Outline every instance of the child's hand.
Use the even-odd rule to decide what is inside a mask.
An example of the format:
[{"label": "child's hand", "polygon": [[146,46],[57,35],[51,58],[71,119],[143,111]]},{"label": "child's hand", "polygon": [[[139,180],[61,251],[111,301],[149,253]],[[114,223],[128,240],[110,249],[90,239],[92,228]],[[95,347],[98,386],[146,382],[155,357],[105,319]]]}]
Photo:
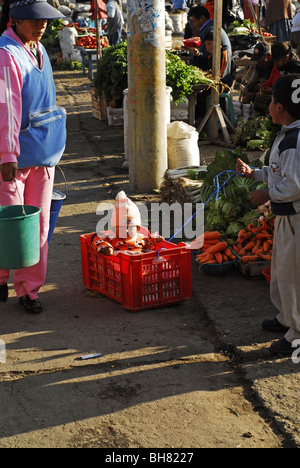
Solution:
[{"label": "child's hand", "polygon": [[253,170],[245,163],[240,159],[238,157],[236,167],[236,171],[239,176],[242,176],[253,179],[254,177],[254,170]]},{"label": "child's hand", "polygon": [[268,202],[270,199],[269,191],[266,189],[262,189],[264,190],[257,190],[252,193],[251,197],[251,201],[258,206],[261,206]]}]

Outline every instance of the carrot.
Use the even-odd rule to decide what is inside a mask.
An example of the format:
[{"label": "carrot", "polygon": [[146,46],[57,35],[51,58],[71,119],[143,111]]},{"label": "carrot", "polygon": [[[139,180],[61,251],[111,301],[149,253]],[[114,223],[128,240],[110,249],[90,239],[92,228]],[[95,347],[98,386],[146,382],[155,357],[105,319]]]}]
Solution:
[{"label": "carrot", "polygon": [[213,255],[211,256],[203,257],[202,259],[198,259],[198,260],[200,264],[207,263],[211,261],[215,261],[216,260],[214,256]]},{"label": "carrot", "polygon": [[270,248],[270,244],[266,241],[264,241],[263,246],[263,250],[264,252],[268,252]]},{"label": "carrot", "polygon": [[244,251],[247,252],[251,250],[252,250],[255,245],[255,242],[254,241],[250,241],[244,248]]},{"label": "carrot", "polygon": [[244,241],[249,239],[250,238],[252,233],[251,232],[247,232],[243,234],[242,234],[239,239],[241,242],[245,242]]},{"label": "carrot", "polygon": [[258,255],[261,256],[259,257],[265,260],[270,261],[272,260],[272,256],[268,254],[262,254]]},{"label": "carrot", "polygon": [[207,252],[204,252],[204,253],[197,256],[197,258],[200,262],[201,261],[204,259],[209,259],[209,260],[214,258],[213,254],[207,254]]},{"label": "carrot", "polygon": [[257,255],[248,255],[247,257],[247,255],[242,257],[242,262],[244,263],[248,263],[257,261],[259,258],[259,256]]},{"label": "carrot", "polygon": [[226,263],[227,261],[228,263],[228,256],[227,255],[223,253],[222,257],[222,261]]},{"label": "carrot", "polygon": [[258,228],[253,224],[249,224],[247,228],[248,232],[256,233],[258,230]]},{"label": "carrot", "polygon": [[214,245],[207,250],[208,253],[214,254],[218,252],[222,252],[227,248],[228,244],[225,242],[219,242],[218,244]]},{"label": "carrot", "polygon": [[208,259],[209,260],[214,259],[214,255],[206,252],[205,252],[202,254],[198,257],[197,256],[198,260]]},{"label": "carrot", "polygon": [[215,252],[217,253],[214,253],[215,258],[217,261],[217,263],[222,264],[223,260],[223,257],[221,253],[219,252]]},{"label": "carrot", "polygon": [[231,251],[228,247],[224,252],[224,254],[228,257],[230,257],[231,253]]},{"label": "carrot", "polygon": [[267,230],[269,229],[269,225],[266,219],[264,217],[261,222],[260,229],[261,230]]},{"label": "carrot", "polygon": [[255,239],[263,239],[270,238],[271,236],[270,234],[263,232],[259,232],[261,233],[257,233],[255,237],[257,238]]},{"label": "carrot", "polygon": [[212,232],[210,231],[206,231],[204,234],[205,241],[208,240],[220,239],[221,235],[222,234],[218,231],[214,231]]},{"label": "carrot", "polygon": [[207,245],[214,245],[219,242],[219,239],[215,238],[216,239],[210,239],[212,240],[206,239],[204,239],[204,243]]},{"label": "carrot", "polygon": [[241,238],[242,235],[246,234],[246,230],[245,229],[241,229],[238,235],[238,239]]}]

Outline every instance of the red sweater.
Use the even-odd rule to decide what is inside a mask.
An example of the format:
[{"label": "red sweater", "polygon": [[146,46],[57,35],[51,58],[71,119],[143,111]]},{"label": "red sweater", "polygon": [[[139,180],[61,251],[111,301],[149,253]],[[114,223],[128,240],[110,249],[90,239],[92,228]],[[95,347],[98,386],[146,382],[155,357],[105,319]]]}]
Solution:
[{"label": "red sweater", "polygon": [[271,74],[268,80],[268,81],[265,82],[264,85],[265,88],[272,88],[273,85],[277,79],[281,76],[281,72],[277,67],[275,64],[272,70]]}]

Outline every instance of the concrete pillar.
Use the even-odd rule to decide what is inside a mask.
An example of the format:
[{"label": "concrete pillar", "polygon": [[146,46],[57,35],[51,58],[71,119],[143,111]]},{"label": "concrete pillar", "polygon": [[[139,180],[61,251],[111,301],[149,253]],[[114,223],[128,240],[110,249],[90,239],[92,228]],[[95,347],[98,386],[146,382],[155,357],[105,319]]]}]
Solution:
[{"label": "concrete pillar", "polygon": [[127,34],[128,46],[128,141],[130,190],[134,192],[149,192],[160,187],[163,176],[167,168],[166,93],[165,48],[165,0],[128,0],[127,4],[128,12],[128,30]]}]

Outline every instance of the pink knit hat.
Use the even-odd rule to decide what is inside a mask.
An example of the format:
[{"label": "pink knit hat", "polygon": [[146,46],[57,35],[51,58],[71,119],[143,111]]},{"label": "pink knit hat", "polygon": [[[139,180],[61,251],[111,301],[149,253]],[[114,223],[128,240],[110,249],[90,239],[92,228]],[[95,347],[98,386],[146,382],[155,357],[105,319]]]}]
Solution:
[{"label": "pink knit hat", "polygon": [[138,208],[136,204],[131,201],[126,195],[124,191],[120,191],[116,197],[116,203],[113,210],[111,220],[111,226],[113,227],[120,226],[118,227],[126,226],[130,223],[131,226],[141,226],[141,216]]}]

